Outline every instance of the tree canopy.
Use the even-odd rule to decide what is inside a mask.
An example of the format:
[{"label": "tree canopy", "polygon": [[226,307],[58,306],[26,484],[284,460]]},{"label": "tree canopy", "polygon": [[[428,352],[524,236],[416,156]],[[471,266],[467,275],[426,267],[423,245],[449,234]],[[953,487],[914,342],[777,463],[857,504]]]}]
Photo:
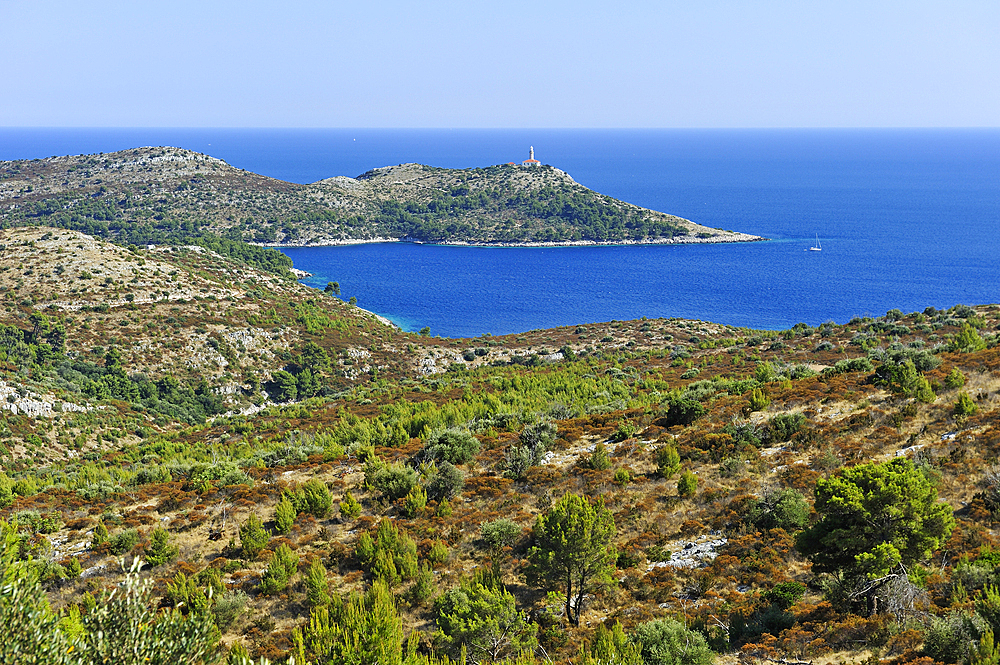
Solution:
[{"label": "tree canopy", "polygon": [[817,480],[815,508],[822,518],[801,533],[797,544],[799,551],[810,558],[816,572],[842,573],[845,577],[876,579],[883,576],[899,565],[908,566],[925,558],[947,538],[954,523],[951,509],[946,503],[938,501],[937,491],[929,479],[908,458],[898,458],[887,462],[858,465],[829,478]]},{"label": "tree canopy", "polygon": [[583,597],[598,584],[607,581],[614,569],[617,553],[611,541],[615,534],[614,518],[601,499],[592,505],[585,498],[572,493],[568,493],[544,515],[538,517],[534,528],[535,544],[529,552],[529,581],[550,589],[565,593],[565,610],[567,618],[575,625],[579,625]]}]

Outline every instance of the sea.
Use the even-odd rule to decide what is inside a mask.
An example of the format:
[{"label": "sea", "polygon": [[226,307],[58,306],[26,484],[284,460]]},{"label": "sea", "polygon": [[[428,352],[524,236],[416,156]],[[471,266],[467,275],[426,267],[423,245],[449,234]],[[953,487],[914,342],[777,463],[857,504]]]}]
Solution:
[{"label": "sea", "polygon": [[612,320],[677,317],[769,330],[883,314],[890,309],[909,311],[1000,302],[1000,129],[665,129],[661,130],[453,129],[86,129],[0,128],[0,160],[112,151],[139,146],[168,145],[204,152],[241,168],[291,182],[306,183],[337,175],[356,176],[375,167],[413,162],[455,169],[523,161],[533,146],[536,158],[569,173],[576,181],[598,192],[710,226],[764,236],[769,241],[741,244],[518,248],[445,246],[396,243],[281,249],[312,276],[302,281],[319,289],[336,280],[345,299],[355,297],[359,306],[387,317],[408,332],[428,327],[434,336],[471,337]]}]

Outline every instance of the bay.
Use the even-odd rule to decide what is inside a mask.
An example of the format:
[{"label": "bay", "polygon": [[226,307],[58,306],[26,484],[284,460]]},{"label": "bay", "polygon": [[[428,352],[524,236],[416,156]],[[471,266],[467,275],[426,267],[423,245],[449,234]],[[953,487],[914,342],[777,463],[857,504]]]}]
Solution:
[{"label": "bay", "polygon": [[[338,280],[345,298],[356,296],[359,305],[388,317],[409,331],[429,326],[434,335],[473,336],[644,316],[694,318],[754,328],[775,329],[902,310],[997,302],[1000,285],[1000,129],[706,130],[51,129],[0,129],[0,160],[108,151],[143,145],[174,145],[212,154],[238,167],[294,182],[310,182],[335,175],[356,175],[377,166],[413,162],[449,167],[481,166],[525,159],[530,144],[540,160],[564,170],[591,189],[640,205],[682,216],[702,224],[767,236],[770,242],[735,245],[646,246],[546,248],[488,248],[390,244],[284,250],[298,267],[314,274],[305,282],[318,287]],[[807,252],[818,234],[824,251]]]}]

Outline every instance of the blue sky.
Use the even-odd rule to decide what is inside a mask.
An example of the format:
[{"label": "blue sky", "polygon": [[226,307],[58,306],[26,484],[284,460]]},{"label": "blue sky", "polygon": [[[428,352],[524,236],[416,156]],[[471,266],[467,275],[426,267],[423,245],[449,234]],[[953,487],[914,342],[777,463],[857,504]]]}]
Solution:
[{"label": "blue sky", "polygon": [[646,2],[424,0],[420,2],[312,2],[93,0],[0,0],[0,126],[156,127],[930,127],[1000,126],[1000,0],[905,1],[801,0],[701,0]]}]

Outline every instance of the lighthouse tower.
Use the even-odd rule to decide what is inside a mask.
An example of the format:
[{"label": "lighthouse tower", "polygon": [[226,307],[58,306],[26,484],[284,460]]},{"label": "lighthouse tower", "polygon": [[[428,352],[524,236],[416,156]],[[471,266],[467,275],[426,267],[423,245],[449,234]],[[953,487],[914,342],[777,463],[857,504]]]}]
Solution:
[{"label": "lighthouse tower", "polygon": [[527,166],[537,166],[541,164],[538,160],[534,159],[534,155],[533,146],[529,146],[529,159],[522,162],[522,165]]}]

